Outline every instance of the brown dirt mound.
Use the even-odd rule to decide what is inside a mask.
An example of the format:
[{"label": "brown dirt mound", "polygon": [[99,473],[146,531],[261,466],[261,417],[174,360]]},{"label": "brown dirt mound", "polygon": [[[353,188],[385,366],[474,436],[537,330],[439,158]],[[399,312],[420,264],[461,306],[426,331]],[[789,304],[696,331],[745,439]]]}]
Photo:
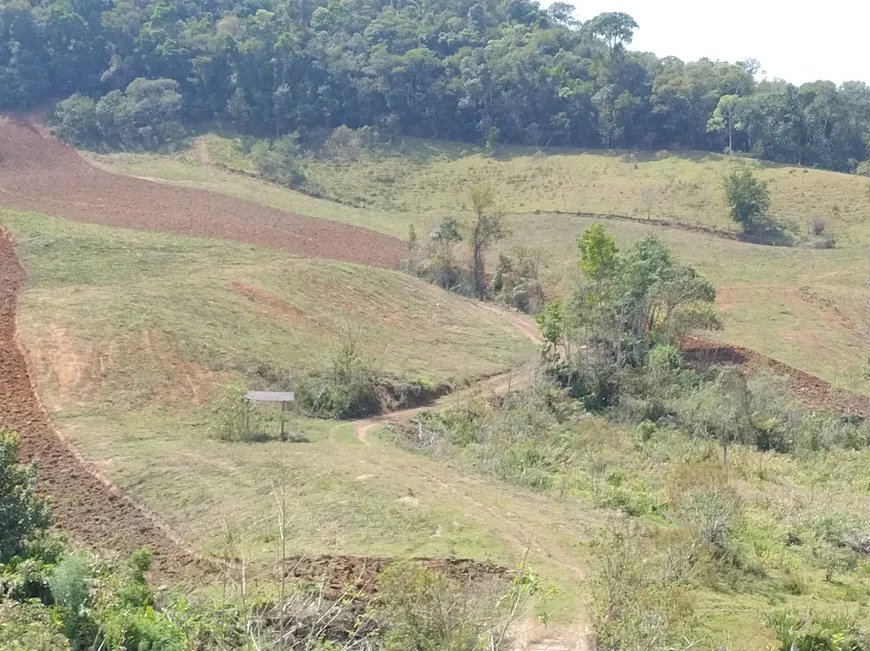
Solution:
[{"label": "brown dirt mound", "polygon": [[770,371],[778,375],[787,377],[791,380],[795,394],[812,410],[834,409],[843,413],[860,415],[865,417],[870,415],[870,397],[858,394],[832,386],[829,382],[766,356],[756,351],[738,346],[687,336],[680,341],[680,346],[687,360],[694,365],[729,364],[745,366],[749,371]]},{"label": "brown dirt mound", "polygon": [[[340,597],[349,591],[356,591],[369,596],[376,594],[377,590],[376,578],[379,573],[397,559],[386,557],[335,556],[306,556],[290,558],[287,562],[289,568],[287,575],[289,579],[324,581],[324,595],[332,599]],[[486,561],[451,558],[415,558],[410,561],[464,582],[472,582],[507,577],[507,571],[505,567]]]},{"label": "brown dirt mound", "polygon": [[17,295],[25,274],[17,259],[11,237],[0,227],[0,426],[19,432],[21,461],[38,461],[38,491],[51,497],[55,523],[81,543],[127,553],[144,546],[150,547],[154,555],[153,570],[157,575],[176,578],[200,568],[200,562],[196,555],[149,513],[121,493],[81,459],[54,429],[36,394],[24,352],[17,339]]},{"label": "brown dirt mound", "polygon": [[400,240],[362,228],[295,214],[205,191],[112,174],[88,164],[75,150],[60,143],[35,124],[16,118],[0,118],[0,205],[43,212],[80,221],[128,228],[145,229],[232,240],[278,248],[300,255],[335,259],[393,268],[401,261],[406,247]]}]

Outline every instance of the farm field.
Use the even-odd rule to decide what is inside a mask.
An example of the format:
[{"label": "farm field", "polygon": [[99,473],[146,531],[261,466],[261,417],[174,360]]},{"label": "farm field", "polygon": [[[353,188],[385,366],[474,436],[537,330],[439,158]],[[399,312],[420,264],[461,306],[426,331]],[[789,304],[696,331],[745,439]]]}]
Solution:
[{"label": "farm field", "polygon": [[[274,487],[283,484],[292,503],[289,544],[297,556],[333,555],[346,565],[389,556],[473,559],[511,567],[527,549],[531,566],[563,588],[552,604],[555,639],[586,644],[598,557],[595,542],[618,519],[614,505],[639,509],[647,525],[657,528],[672,483],[672,464],[704,457],[705,450],[674,436],[640,444],[634,430],[589,415],[558,448],[585,460],[556,485],[537,490],[504,480],[464,455],[413,452],[375,421],[343,422],[293,416],[289,425],[298,442],[223,443],[213,438],[211,402],[229,382],[262,383],[264,369],[300,374],[327,367],[349,327],[357,331],[362,355],[384,375],[468,388],[433,405],[447,410],[527,382],[522,369],[536,356],[534,326],[521,317],[493,306],[470,301],[388,268],[403,255],[408,224],[425,230],[448,205],[447,190],[433,194],[430,210],[387,205],[364,209],[303,195],[212,165],[215,153],[184,152],[169,158],[131,154],[99,157],[98,165],[140,178],[127,178],[66,159],[72,181],[60,181],[63,170],[49,166],[50,183],[37,181],[44,164],[3,177],[0,217],[27,275],[4,294],[7,325],[18,293],[17,333],[28,354],[33,381],[52,421],[28,422],[39,402],[18,414],[30,455],[41,456],[37,440],[53,441],[52,423],[75,453],[52,447],[58,463],[44,480],[56,498],[59,523],[85,542],[104,538],[123,551],[144,543],[159,547],[158,569],[171,577],[191,572],[200,556],[226,555],[229,533],[235,540],[233,552],[252,560],[255,580],[267,581],[276,546]],[[536,246],[547,253],[543,280],[554,295],[568,290],[576,262],[575,235],[603,220],[621,248],[652,231],[717,284],[717,307],[726,325],[716,338],[750,348],[756,366],[778,369],[764,354],[798,369],[789,371],[812,408],[827,400],[864,413],[866,400],[839,395],[837,386],[868,393],[864,334],[868,245],[857,221],[834,222],[848,234],[834,250],[763,247],[689,229],[534,209],[507,211],[511,235],[505,246]],[[753,542],[747,557],[761,569],[745,586],[692,591],[694,611],[709,639],[759,650],[774,642],[767,616],[778,608],[824,609],[848,601],[858,622],[867,620],[863,581],[866,562],[830,581],[810,548],[795,548],[782,541],[794,532],[812,537],[830,521],[865,528],[865,451],[832,451],[825,459],[775,456],[740,446],[732,451],[731,484],[742,498],[744,536]],[[14,142],[71,153],[38,131],[7,121]],[[170,187],[165,216],[132,199],[139,190],[154,198]],[[118,508],[126,509],[128,524],[106,534]],[[86,488],[70,493],[62,489],[71,472]],[[210,190],[233,195],[226,212],[208,212],[225,198]],[[125,202],[93,203],[103,193],[119,192]],[[236,208],[262,227],[250,229],[234,217]],[[118,487],[103,494],[91,470]],[[510,163],[479,156],[482,166]],[[14,330],[7,328],[5,345],[13,346]],[[14,384],[26,401],[30,386]]]},{"label": "farm field", "polygon": [[[242,552],[253,560],[255,576],[274,557],[274,485],[286,481],[292,501],[293,554],[374,557],[452,557],[491,560],[511,568],[531,544],[530,560],[547,576],[555,580],[570,565],[578,576],[566,582],[555,611],[570,622],[586,594],[579,589],[586,553],[581,544],[592,510],[552,502],[528,492],[490,484],[464,472],[372,440],[363,445],[353,425],[294,417],[288,427],[305,442],[240,444],[215,442],[210,429],[209,402],[228,382],[255,378],[258,365],[293,363],[297,373],[326,364],[346,322],[358,325],[362,353],[386,373],[457,385],[518,367],[534,355],[534,343],[507,316],[399,273],[345,263],[296,257],[250,245],[82,224],[35,213],[0,208],[0,221],[11,235],[27,273],[19,319],[22,343],[26,346],[40,396],[58,430],[84,458],[85,463],[149,509],[199,553],[222,555],[228,529],[239,537]],[[112,508],[85,489],[70,494],[78,506],[68,506],[58,476],[55,497],[59,522],[86,541],[102,544],[101,535],[79,524],[89,509],[101,510],[101,520],[112,522]],[[560,536],[538,537],[562,522]],[[142,537],[128,536],[133,549]]]}]

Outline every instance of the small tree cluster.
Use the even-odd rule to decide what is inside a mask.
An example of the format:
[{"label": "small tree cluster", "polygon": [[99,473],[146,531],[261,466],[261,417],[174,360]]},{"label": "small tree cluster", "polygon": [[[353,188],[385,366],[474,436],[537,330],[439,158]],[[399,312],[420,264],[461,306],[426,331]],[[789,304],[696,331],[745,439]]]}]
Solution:
[{"label": "small tree cluster", "polygon": [[617,251],[614,239],[597,223],[590,228],[578,239],[579,265],[582,275],[566,308],[566,319],[572,321],[574,336],[581,339],[590,360],[599,361],[612,360],[618,367],[643,358],[655,343],[673,343],[680,336],[693,330],[719,327],[713,308],[716,288],[693,268],[678,262],[664,242],[655,236],[642,237],[624,252]]},{"label": "small tree cluster", "polygon": [[[444,218],[430,234],[429,239],[419,252],[409,243],[409,267],[415,272],[443,288],[480,298],[490,296],[492,291],[501,292],[509,285],[508,289],[511,294],[521,280],[507,262],[503,261],[497,289],[489,285],[486,272],[486,255],[493,245],[506,237],[507,231],[502,215],[498,208],[494,190],[490,184],[472,186],[469,193],[473,217],[469,220],[462,220],[452,217]],[[466,270],[456,261],[456,247],[463,242],[467,244],[470,263]],[[520,265],[519,273],[527,274],[531,271],[537,280],[537,262],[527,256],[522,260],[516,260]]]},{"label": "small tree cluster", "polygon": [[305,180],[304,170],[301,161],[301,149],[298,144],[298,137],[296,132],[282,136],[274,141],[263,140],[257,141],[251,148],[250,156],[260,176],[266,180],[290,187],[299,187]]},{"label": "small tree cluster", "polygon": [[36,464],[20,465],[15,462],[19,444],[18,436],[0,426],[0,565],[23,553],[28,542],[39,536],[49,525],[51,516],[47,500],[37,495],[34,490],[36,479]]},{"label": "small tree cluster", "polygon": [[741,226],[744,233],[751,233],[760,234],[768,224],[767,214],[769,207],[769,192],[767,183],[758,179],[750,168],[739,171],[734,171],[725,179],[725,191],[732,219]]},{"label": "small tree cluster", "polygon": [[170,79],[152,79],[136,78],[123,91],[113,90],[96,101],[78,93],[58,103],[50,118],[58,137],[75,145],[103,149],[153,150],[174,142],[184,134],[180,119],[182,107],[182,97],[178,90],[178,82]]},{"label": "small tree cluster", "polygon": [[323,153],[331,160],[341,163],[348,163],[354,161],[364,152],[374,147],[377,142],[377,133],[373,127],[365,126],[358,129],[352,129],[343,125],[333,130],[323,145]]}]

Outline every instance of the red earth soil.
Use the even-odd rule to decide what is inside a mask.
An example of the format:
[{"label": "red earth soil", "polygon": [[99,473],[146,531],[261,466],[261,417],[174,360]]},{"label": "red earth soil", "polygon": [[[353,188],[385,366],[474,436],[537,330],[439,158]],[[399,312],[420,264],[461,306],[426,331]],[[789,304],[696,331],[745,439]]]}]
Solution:
[{"label": "red earth soil", "polygon": [[[377,593],[377,574],[396,559],[385,557],[336,556],[307,556],[287,559],[287,576],[291,579],[304,580],[313,579],[322,580],[324,593],[329,598],[338,598],[350,592],[359,592],[370,597]],[[507,578],[508,572],[504,567],[490,562],[451,558],[414,558],[412,562],[423,566],[464,582],[477,582],[487,579]]]},{"label": "red earth soil", "polygon": [[50,497],[55,524],[70,533],[74,539],[94,546],[128,553],[146,545],[153,550],[153,570],[157,575],[175,578],[196,569],[200,562],[196,555],[149,513],[120,492],[85,463],[56,431],[36,394],[24,351],[17,339],[17,295],[26,274],[17,259],[12,241],[4,230],[0,227],[0,426],[18,432],[20,437],[19,459],[28,462],[34,460],[38,463],[38,491]]},{"label": "red earth soil", "polygon": [[768,371],[789,378],[795,395],[809,408],[815,410],[832,409],[845,414],[870,415],[870,397],[857,394],[833,386],[826,381],[764,355],[756,351],[738,346],[687,336],[680,341],[680,347],[688,361],[694,365],[707,366],[711,364],[731,364],[743,366],[750,372]]},{"label": "red earth soil", "polygon": [[407,246],[399,240],[367,229],[291,213],[210,192],[113,174],[92,166],[73,149],[57,141],[36,124],[20,118],[0,116],[0,206],[32,210],[80,221],[121,227],[153,230],[239,241],[283,249],[298,255],[335,259],[393,268],[401,261]]}]

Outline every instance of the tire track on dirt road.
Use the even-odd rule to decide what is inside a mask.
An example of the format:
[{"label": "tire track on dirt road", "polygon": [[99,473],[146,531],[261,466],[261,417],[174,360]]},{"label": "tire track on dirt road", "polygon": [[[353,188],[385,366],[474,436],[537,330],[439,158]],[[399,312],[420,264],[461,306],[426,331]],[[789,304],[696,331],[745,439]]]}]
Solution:
[{"label": "tire track on dirt road", "polygon": [[50,497],[55,525],[69,532],[76,541],[93,547],[110,548],[126,554],[146,545],[153,551],[153,570],[156,575],[174,578],[195,574],[205,569],[205,562],[152,514],[122,493],[81,458],[54,428],[36,393],[25,351],[17,336],[17,298],[26,274],[17,258],[11,236],[0,226],[0,425],[20,435],[19,459],[25,462],[36,461],[38,465],[37,492]]},{"label": "tire track on dirt road", "polygon": [[[498,487],[475,477],[467,476],[449,468],[434,468],[435,462],[400,448],[392,448],[389,454],[380,454],[368,461],[371,468],[391,477],[413,477],[415,482],[443,498],[445,502],[461,507],[465,515],[484,527],[498,532],[518,556],[530,551],[537,558],[557,567],[575,582],[581,583],[587,579],[584,566],[563,560],[576,554],[564,538],[565,534],[554,530],[552,525],[559,522],[559,516],[552,512],[553,506],[537,496],[511,501],[508,509],[497,499],[488,500],[482,493],[498,498],[504,496]],[[589,648],[591,630],[585,617],[579,616],[574,622],[541,630],[529,621],[530,633],[517,642],[517,647],[526,651],[584,651]],[[532,378],[522,378],[524,372],[533,372],[529,368],[523,367],[486,378],[459,392],[446,397],[456,399],[469,392],[484,391],[498,395],[508,392],[513,386],[526,384]],[[369,446],[368,435],[376,426],[405,421],[442,401],[430,405],[393,412],[354,422],[356,437],[364,445]],[[498,314],[535,344],[542,345],[543,339],[535,321],[529,317],[492,304],[476,303],[478,308]]]}]

